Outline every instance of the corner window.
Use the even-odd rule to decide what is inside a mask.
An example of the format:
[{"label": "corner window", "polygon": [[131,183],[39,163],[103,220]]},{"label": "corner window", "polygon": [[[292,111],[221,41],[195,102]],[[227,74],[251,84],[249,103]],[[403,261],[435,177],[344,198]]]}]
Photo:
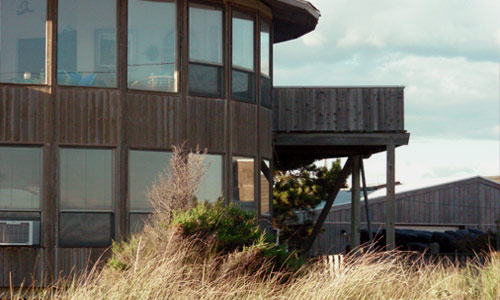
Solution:
[{"label": "corner window", "polygon": [[254,158],[233,157],[232,167],[233,173],[233,201],[242,208],[250,211],[254,211],[255,191],[255,162]]},{"label": "corner window", "polygon": [[116,40],[116,0],[59,0],[58,21],[58,52],[57,79],[59,85],[107,87],[116,87],[117,44]]},{"label": "corner window", "polygon": [[42,151],[40,148],[20,147],[0,147],[0,210],[35,211],[40,210],[42,179]]},{"label": "corner window", "polygon": [[260,188],[260,211],[261,215],[270,215],[270,211],[271,203],[270,199],[271,195],[271,183],[272,175],[271,168],[269,160],[261,160]]},{"label": "corner window", "polygon": [[59,246],[64,247],[109,247],[114,236],[113,207],[114,175],[114,159],[113,150],[81,149],[73,149],[65,148],[60,150],[60,208],[61,212],[59,223]]},{"label": "corner window", "polygon": [[189,11],[189,94],[197,96],[222,97],[223,81],[223,13],[221,8],[198,4],[190,4]]},{"label": "corner window", "polygon": [[[148,192],[161,172],[169,171],[170,162],[173,155],[169,152],[151,151],[142,151],[132,150],[129,155],[129,169],[130,191],[129,216],[130,224],[129,231],[133,233],[140,231],[148,217],[153,212],[153,208],[147,196]],[[205,174],[202,178],[195,198],[199,201],[215,202],[222,197],[223,185],[222,181],[223,163],[223,157],[220,155],[212,155],[206,154],[204,162],[206,170]]]},{"label": "corner window", "polygon": [[46,18],[47,4],[46,0],[25,1],[0,0],[0,82],[9,83],[32,84],[42,84],[46,83],[46,78],[45,74],[46,70]]},{"label": "corner window", "polygon": [[232,59],[232,98],[235,99],[251,102],[255,102],[255,83],[254,72],[255,68],[254,63],[254,17],[237,11],[233,12],[232,27]]},{"label": "corner window", "polygon": [[177,92],[178,81],[177,60],[177,18],[176,1],[159,1],[129,0],[128,11],[129,11],[128,28],[128,87],[132,89],[148,90],[170,92]]},{"label": "corner window", "polygon": [[270,26],[268,22],[263,21],[261,22],[260,43],[261,50],[260,52],[261,56],[260,61],[260,77],[261,85],[260,89],[261,99],[261,104],[265,107],[272,108],[272,88],[270,68],[270,54],[271,50],[270,37]]}]

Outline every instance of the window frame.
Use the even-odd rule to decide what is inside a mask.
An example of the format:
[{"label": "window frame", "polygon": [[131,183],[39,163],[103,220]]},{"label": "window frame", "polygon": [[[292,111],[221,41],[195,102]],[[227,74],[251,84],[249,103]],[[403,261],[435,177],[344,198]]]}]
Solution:
[{"label": "window frame", "polygon": [[41,213],[43,209],[44,205],[43,201],[44,189],[44,174],[43,170],[44,166],[44,149],[43,145],[31,144],[32,145],[20,144],[1,144],[0,149],[5,148],[22,148],[39,149],[40,153],[40,172],[39,203],[39,208],[35,209],[3,208],[0,208],[0,212],[11,213],[24,213],[22,212],[31,213]]},{"label": "window frame", "polygon": [[238,200],[238,202],[235,201],[234,192],[234,178],[235,180],[233,165],[234,167],[235,158],[253,160],[253,189],[253,201],[251,201],[252,205],[252,209],[254,213],[258,213],[259,208],[258,203],[260,201],[260,197],[258,194],[260,191],[258,187],[257,176],[261,174],[257,171],[261,169],[257,167],[258,156],[241,154],[237,153],[233,153],[230,157],[231,164],[230,167],[230,175],[231,181],[230,179],[231,191],[231,202],[237,204],[242,201]]},{"label": "window frame", "polygon": [[50,5],[51,0],[46,0],[45,6],[46,6],[44,11],[45,15],[44,29],[45,45],[44,68],[44,76],[43,83],[35,83],[13,82],[4,82],[0,81],[0,85],[25,86],[43,87],[51,85],[50,82],[50,77],[52,70],[52,65],[48,58],[52,56],[50,52],[52,50],[50,46],[52,45],[53,34],[48,30],[49,28],[48,24],[50,20],[48,19],[51,14],[50,10],[51,4]]},{"label": "window frame", "polygon": [[[125,85],[127,91],[136,92],[157,93],[174,95],[178,95],[182,93],[182,88],[181,83],[183,79],[182,76],[182,63],[181,56],[183,56],[182,49],[182,43],[180,34],[182,26],[182,18],[181,11],[182,1],[176,0],[169,1],[175,3],[176,10],[175,14],[176,18],[175,22],[176,26],[175,41],[175,72],[177,72],[177,79],[175,83],[176,88],[176,92],[169,91],[138,89],[129,87],[129,67],[128,54],[129,46],[127,45],[127,57],[125,65],[126,71],[126,76]],[[130,15],[129,2],[132,0],[127,0],[127,19],[126,21],[127,31],[126,35],[128,44],[129,44],[129,29]]]},{"label": "window frame", "polygon": [[[258,100],[257,89],[257,74],[260,73],[260,61],[257,63],[260,53],[259,47],[260,41],[257,41],[257,33],[259,33],[259,39],[260,37],[260,26],[258,25],[260,12],[256,9],[234,4],[231,5],[230,24],[230,47],[231,58],[229,70],[231,74],[231,80],[230,87],[231,89],[230,98],[235,101],[243,102],[253,104],[257,104]],[[233,19],[236,18],[234,14],[235,12],[241,14],[246,15],[253,21],[253,33],[252,37],[253,49],[253,56],[252,60],[253,64],[253,70],[243,67],[234,65],[233,54],[234,47],[233,46],[233,36],[234,32]],[[239,97],[233,93],[233,77],[232,75],[233,71],[250,74],[249,78],[253,81],[251,85],[252,89],[251,93],[253,97],[249,98]]]},{"label": "window frame", "polygon": [[[259,84],[259,104],[265,108],[272,109],[273,103],[273,21],[259,13],[259,62],[258,66],[259,70],[259,74],[258,78]],[[262,73],[262,46],[261,44],[262,26],[263,23],[267,23],[269,27],[269,62],[269,75]],[[269,89],[269,103],[263,103],[263,83],[264,79],[268,81],[270,86]]]},{"label": "window frame", "polygon": [[[62,214],[80,214],[101,215],[105,214],[110,216],[111,223],[110,234],[111,232],[110,240],[113,241],[116,237],[116,224],[118,224],[116,218],[117,214],[116,211],[118,207],[117,202],[116,188],[119,183],[119,178],[117,178],[117,156],[120,155],[115,147],[100,147],[96,146],[92,147],[82,146],[75,146],[59,145],[57,148],[57,170],[58,174],[57,183],[57,232],[56,245],[60,248],[106,248],[111,245],[97,247],[95,246],[77,245],[79,246],[74,245],[66,246],[61,241],[61,224]],[[77,209],[62,209],[61,200],[61,183],[60,179],[61,173],[61,151],[65,149],[90,150],[110,150],[112,155],[111,162],[111,184],[112,182],[111,191],[111,209],[97,209],[93,210]]]},{"label": "window frame", "polygon": [[[52,72],[54,73],[53,78],[53,86],[65,88],[100,89],[119,90],[123,79],[121,77],[122,69],[120,45],[121,38],[120,33],[121,29],[124,25],[120,22],[122,6],[120,0],[112,0],[115,4],[115,20],[114,24],[116,32],[115,33],[115,51],[116,55],[115,64],[115,79],[114,86],[94,86],[76,85],[70,84],[66,85],[60,83],[58,79],[59,73],[59,49],[60,45],[59,40],[59,30],[60,10],[59,10],[62,0],[57,0],[55,9],[57,17],[56,25],[53,33],[55,36],[51,39],[57,40],[54,51],[55,51],[56,55],[53,59],[55,61],[51,64],[54,68]],[[128,76],[128,66],[125,62],[125,72]],[[127,12],[127,27],[128,25],[128,10]],[[98,58],[94,58],[94,65],[96,60]],[[128,86],[126,82],[124,86]],[[127,40],[128,38],[128,31],[127,33]],[[93,33],[94,37],[95,39],[95,33]],[[128,78],[124,80],[127,82]],[[47,0],[48,2],[53,0]],[[127,46],[127,52],[128,50],[128,44]]]},{"label": "window frame", "polygon": [[[226,35],[225,33],[227,28],[226,19],[226,15],[228,11],[225,4],[213,1],[187,0],[187,14],[186,19],[187,33],[186,31],[187,48],[183,53],[186,57],[187,66],[186,70],[185,79],[187,84],[187,88],[186,92],[188,96],[209,98],[218,99],[224,99],[226,95],[226,84],[225,80],[226,64],[226,57],[227,55],[225,46],[227,42]],[[222,30],[221,35],[222,39],[221,44],[222,58],[221,63],[205,62],[191,59],[190,54],[191,35],[190,32],[190,20],[191,16],[190,12],[191,5],[199,5],[213,8],[220,11],[222,15],[221,18],[221,26]],[[205,92],[191,91],[190,86],[190,68],[191,64],[208,67],[216,68],[217,72],[218,86],[219,93],[217,94],[209,93]]]}]

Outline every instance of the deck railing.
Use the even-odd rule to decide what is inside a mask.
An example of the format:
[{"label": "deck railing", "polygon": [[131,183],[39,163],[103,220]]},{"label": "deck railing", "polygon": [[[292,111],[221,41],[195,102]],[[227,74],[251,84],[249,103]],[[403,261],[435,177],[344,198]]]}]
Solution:
[{"label": "deck railing", "polygon": [[387,132],[404,132],[404,87],[274,87],[273,126],[275,132],[358,132],[362,133]]}]

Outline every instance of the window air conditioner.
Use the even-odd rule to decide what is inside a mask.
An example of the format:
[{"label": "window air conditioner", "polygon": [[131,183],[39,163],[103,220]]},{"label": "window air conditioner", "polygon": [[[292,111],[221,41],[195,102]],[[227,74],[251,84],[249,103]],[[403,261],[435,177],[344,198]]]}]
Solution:
[{"label": "window air conditioner", "polygon": [[40,244],[40,221],[20,221],[4,220],[0,220],[0,246],[32,246]]}]

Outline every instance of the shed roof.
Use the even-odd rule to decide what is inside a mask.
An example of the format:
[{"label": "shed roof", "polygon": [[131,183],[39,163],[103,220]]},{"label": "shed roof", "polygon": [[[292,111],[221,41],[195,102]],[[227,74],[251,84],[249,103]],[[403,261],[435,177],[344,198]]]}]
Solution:
[{"label": "shed roof", "polygon": [[265,3],[270,6],[273,12],[274,24],[274,42],[278,43],[294,39],[312,31],[316,28],[320,15],[320,11],[309,2],[304,0],[261,0]]}]

